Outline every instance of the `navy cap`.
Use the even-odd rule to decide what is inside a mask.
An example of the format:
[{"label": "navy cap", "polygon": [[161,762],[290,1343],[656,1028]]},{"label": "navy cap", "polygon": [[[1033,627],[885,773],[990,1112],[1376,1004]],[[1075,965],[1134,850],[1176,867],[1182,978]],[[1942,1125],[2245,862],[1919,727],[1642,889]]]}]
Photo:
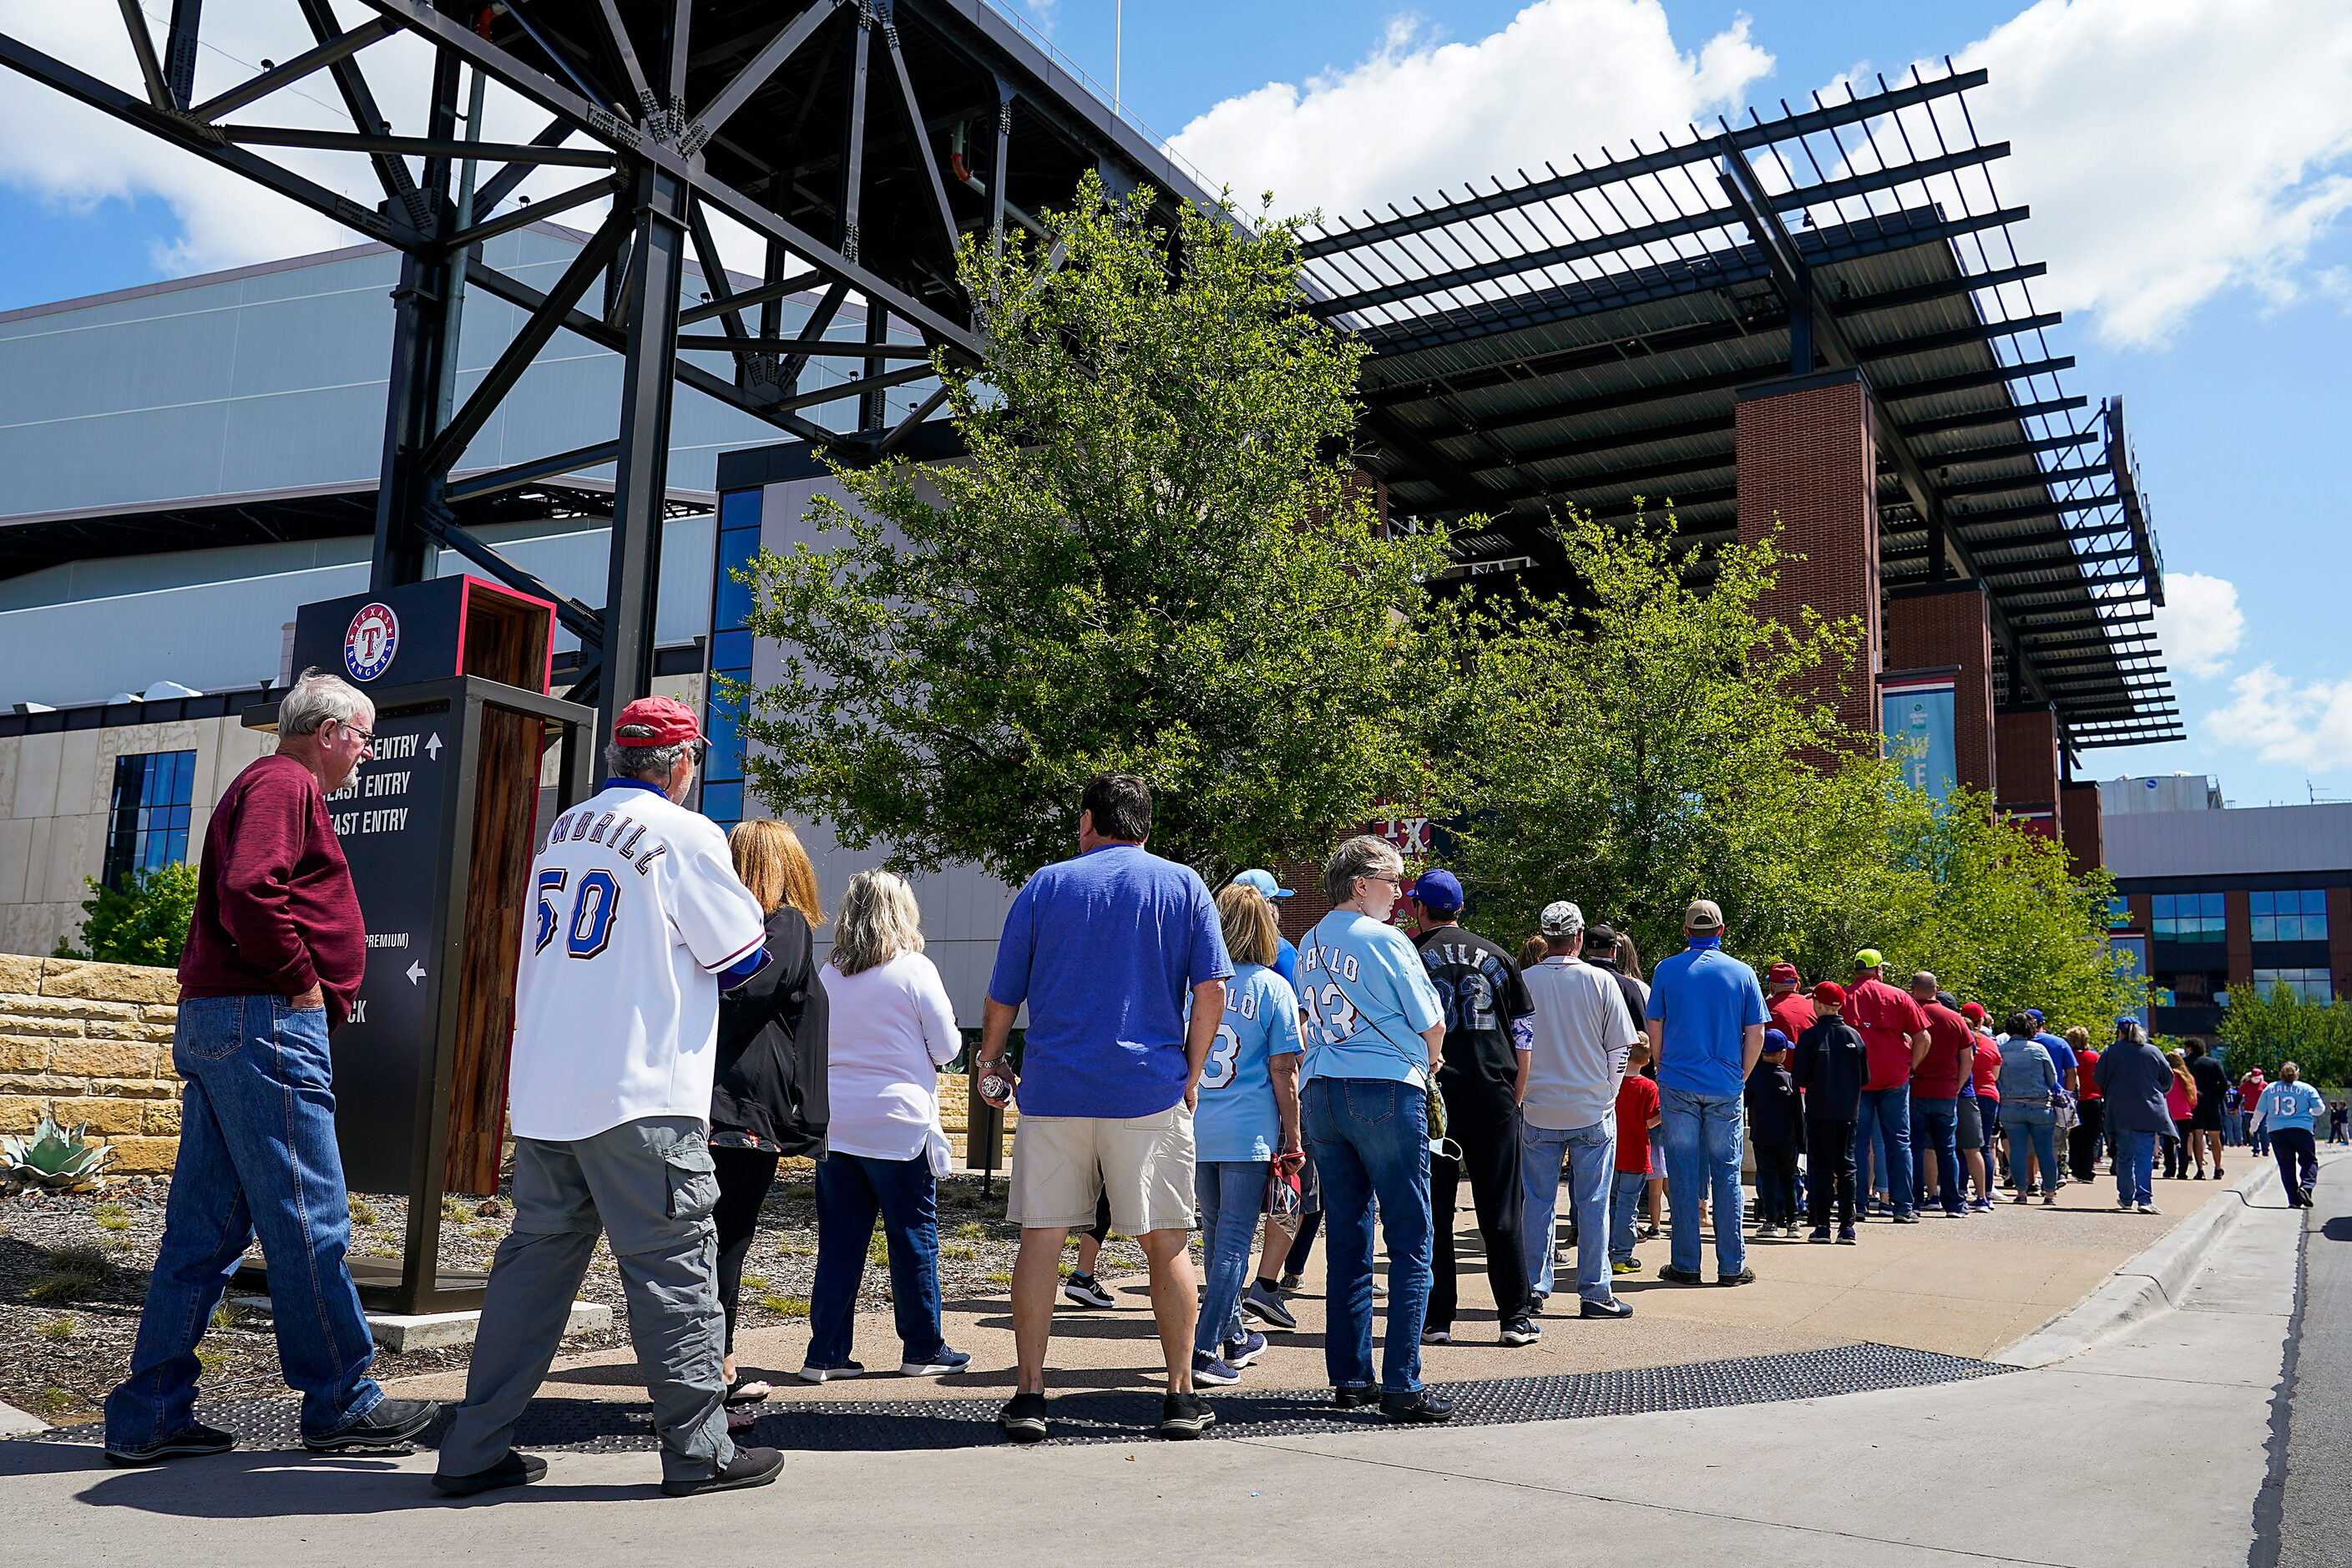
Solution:
[{"label": "navy cap", "polygon": [[1763,1054],[1787,1051],[1791,1048],[1790,1040],[1781,1029],[1767,1027],[1763,1037]]},{"label": "navy cap", "polygon": [[1425,869],[1405,892],[1433,912],[1446,914],[1457,912],[1464,905],[1464,894],[1460,882],[1454,875],[1444,869]]}]

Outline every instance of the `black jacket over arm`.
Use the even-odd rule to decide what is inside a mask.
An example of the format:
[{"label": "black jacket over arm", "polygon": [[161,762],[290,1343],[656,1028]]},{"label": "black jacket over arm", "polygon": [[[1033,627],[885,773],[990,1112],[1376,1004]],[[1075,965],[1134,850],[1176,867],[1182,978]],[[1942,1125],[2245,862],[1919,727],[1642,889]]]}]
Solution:
[{"label": "black jacket over arm", "polygon": [[829,1118],[827,1092],[828,1001],[814,962],[813,933],[803,915],[788,904],[768,916],[766,946],[772,961],[749,981],[720,997],[715,1084],[710,1117],[712,1128],[747,1131],[789,1155],[821,1155]]}]

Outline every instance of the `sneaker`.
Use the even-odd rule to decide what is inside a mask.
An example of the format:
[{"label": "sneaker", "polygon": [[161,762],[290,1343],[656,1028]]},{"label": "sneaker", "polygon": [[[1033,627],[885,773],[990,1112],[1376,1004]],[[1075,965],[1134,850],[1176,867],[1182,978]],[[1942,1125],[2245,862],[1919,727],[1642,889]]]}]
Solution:
[{"label": "sneaker", "polygon": [[2137,1214],[2152,1215],[2160,1215],[2160,1209],[2149,1203],[2142,1203],[2136,1205]]},{"label": "sneaker", "polygon": [[1222,1358],[1231,1366],[1236,1369],[1245,1368],[1262,1356],[1269,1347],[1265,1335],[1244,1329],[1240,1336],[1225,1342],[1222,1348]]},{"label": "sneaker", "polygon": [[1392,1424],[1436,1424],[1449,1421],[1454,1412],[1453,1405],[1426,1389],[1408,1394],[1382,1394],[1380,1403],[1383,1415]]},{"label": "sneaker", "polygon": [[530,1484],[543,1478],[548,1468],[547,1462],[540,1457],[518,1453],[510,1449],[502,1458],[483,1469],[463,1475],[434,1474],[431,1484],[446,1496],[469,1497],[488,1490]]},{"label": "sneaker", "polygon": [[1380,1390],[1374,1386],[1335,1387],[1332,1401],[1333,1405],[1341,1409],[1350,1409],[1379,1404],[1382,1396]]},{"label": "sneaker", "polygon": [[1297,1321],[1279,1295],[1254,1281],[1244,1291],[1239,1307],[1243,1313],[1277,1329],[1290,1331],[1297,1329]]},{"label": "sneaker", "polygon": [[2023,1205],[2030,1202],[2030,1194],[2021,1191],[2012,1197],[2012,1204],[2016,1205]]},{"label": "sneaker", "polygon": [[825,1366],[814,1363],[803,1364],[795,1374],[803,1382],[819,1384],[830,1381],[852,1379],[863,1375],[866,1370],[861,1363],[850,1360],[835,1365]]},{"label": "sneaker", "polygon": [[433,1401],[384,1398],[364,1415],[353,1418],[331,1431],[315,1436],[303,1434],[302,1447],[312,1452],[328,1453],[404,1447],[431,1426],[440,1414],[440,1405]]},{"label": "sneaker", "polygon": [[999,1417],[1000,1430],[1006,1438],[1015,1443],[1026,1444],[1043,1441],[1047,1435],[1046,1401],[1042,1392],[1018,1393],[1002,1408]]},{"label": "sneaker", "polygon": [[1794,1222],[1783,1224],[1780,1227],[1780,1235],[1785,1238],[1794,1239],[1798,1235],[1799,1227]]},{"label": "sneaker", "polygon": [[1974,1200],[1970,1205],[1978,1214],[1988,1214],[1993,1212],[1993,1204],[1990,1198],[1980,1197]]},{"label": "sneaker", "polygon": [[769,1447],[739,1447],[728,1467],[710,1477],[679,1480],[665,1479],[660,1486],[665,1496],[686,1497],[713,1492],[758,1487],[774,1482],[782,1468],[784,1458],[780,1450]]},{"label": "sneaker", "polygon": [[1528,1319],[1522,1317],[1507,1321],[1501,1326],[1500,1342],[1507,1346],[1519,1347],[1538,1342],[1541,1337],[1541,1329]]},{"label": "sneaker", "polygon": [[2206,1174],[2202,1169],[2196,1172],[2192,1179],[2200,1182],[2206,1180]]},{"label": "sneaker", "polygon": [[1111,1309],[1117,1306],[1116,1299],[1091,1274],[1074,1274],[1063,1282],[1062,1293],[1066,1300],[1077,1306],[1099,1309]]},{"label": "sneaker", "polygon": [[943,1346],[937,1352],[924,1359],[903,1361],[899,1370],[902,1376],[914,1377],[928,1377],[950,1374],[966,1371],[972,1357],[968,1353]]},{"label": "sneaker", "polygon": [[1809,1242],[1816,1244],[1829,1244],[1832,1240],[1830,1230],[1825,1226],[1812,1228],[1808,1237]]},{"label": "sneaker", "polygon": [[1857,1238],[1854,1227],[1851,1226],[1840,1226],[1836,1238],[1839,1244],[1852,1245],[1856,1244]]},{"label": "sneaker", "polygon": [[1286,1272],[1280,1278],[1278,1282],[1280,1289],[1289,1292],[1294,1292],[1301,1289],[1304,1278],[1297,1272]]},{"label": "sneaker", "polygon": [[2043,1206],[2058,1206],[2058,1197],[2055,1191],[2050,1191],[2043,1194]]},{"label": "sneaker", "polygon": [[1735,1274],[1718,1276],[1715,1282],[1719,1286],[1741,1286],[1755,1282],[1757,1277],[1751,1268],[1743,1266],[1741,1269]]},{"label": "sneaker", "polygon": [[1192,1353],[1192,1379],[1196,1384],[1217,1387],[1231,1386],[1240,1382],[1239,1371],[1217,1354],[1196,1350]]},{"label": "sneaker", "polygon": [[1621,1276],[1641,1272],[1641,1264],[1631,1258],[1612,1260],[1611,1267],[1612,1275]]},{"label": "sneaker", "polygon": [[1634,1310],[1632,1303],[1614,1297],[1605,1303],[1584,1300],[1580,1304],[1580,1317],[1586,1319],[1622,1319],[1632,1317]]},{"label": "sneaker", "polygon": [[1528,1299],[1526,1315],[1532,1319],[1539,1318],[1543,1315],[1548,1300],[1548,1295],[1531,1293]]},{"label": "sneaker", "polygon": [[1893,1216],[1893,1223],[1899,1225],[1914,1225],[1921,1223],[1918,1212],[1911,1210],[1897,1211]]},{"label": "sneaker", "polygon": [[109,1443],[103,1451],[109,1463],[121,1467],[140,1467],[156,1464],[171,1458],[219,1454],[234,1450],[237,1438],[231,1432],[195,1421],[172,1436],[139,1448]]},{"label": "sneaker", "polygon": [[1200,1394],[1185,1392],[1171,1392],[1165,1396],[1159,1434],[1163,1439],[1186,1440],[1197,1438],[1216,1422],[1215,1413]]},{"label": "sneaker", "polygon": [[1679,1268],[1671,1264],[1661,1266],[1657,1272],[1658,1279],[1668,1283],[1692,1285],[1701,1283],[1701,1277],[1696,1271]]},{"label": "sneaker", "polygon": [[1450,1328],[1425,1327],[1422,1338],[1423,1344],[1443,1345],[1451,1343]]},{"label": "sneaker", "polygon": [[1388,1289],[1384,1280],[1380,1276],[1376,1275],[1371,1279],[1371,1293],[1376,1298],[1385,1298],[1388,1293]]},{"label": "sneaker", "polygon": [[1654,1222],[1643,1226],[1637,1232],[1637,1239],[1642,1240],[1655,1239],[1663,1234],[1661,1226]]}]

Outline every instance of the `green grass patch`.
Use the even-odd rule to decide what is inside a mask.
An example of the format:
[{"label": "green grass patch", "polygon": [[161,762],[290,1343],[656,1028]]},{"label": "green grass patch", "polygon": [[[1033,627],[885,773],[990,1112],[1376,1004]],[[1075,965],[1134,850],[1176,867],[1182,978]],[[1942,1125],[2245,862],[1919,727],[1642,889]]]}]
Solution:
[{"label": "green grass patch", "polygon": [[764,1310],[788,1319],[804,1319],[809,1315],[810,1302],[806,1297],[770,1294],[762,1297],[760,1303]]},{"label": "green grass patch", "polygon": [[814,1184],[794,1184],[783,1188],[783,1194],[787,1201],[798,1202],[814,1201],[815,1194],[815,1189]]},{"label": "green grass patch", "polygon": [[120,1203],[108,1202],[97,1205],[93,1212],[94,1220],[100,1229],[110,1232],[121,1232],[129,1229],[130,1218],[128,1208]]},{"label": "green grass patch", "polygon": [[77,1332],[77,1323],[71,1316],[63,1316],[40,1323],[35,1331],[44,1338],[55,1342],[65,1342],[72,1340]]},{"label": "green grass patch", "polygon": [[957,1226],[950,1234],[957,1239],[976,1241],[987,1238],[989,1232],[987,1226],[975,1221],[966,1221]]},{"label": "green grass patch", "polygon": [[765,1275],[747,1274],[741,1278],[741,1285],[743,1289],[757,1293],[762,1293],[768,1290],[770,1283]]},{"label": "green grass patch", "polygon": [[29,1300],[48,1304],[62,1305],[84,1300],[103,1290],[112,1275],[112,1263],[102,1249],[93,1245],[74,1245],[50,1250],[47,1255],[45,1268],[29,1282],[25,1291]]},{"label": "green grass patch", "polygon": [[33,1401],[37,1410],[44,1415],[55,1416],[72,1407],[75,1403],[74,1397],[61,1387],[52,1384],[42,1388]]},{"label": "green grass patch", "polygon": [[984,1278],[987,1283],[1001,1286],[1009,1287],[1013,1279],[1010,1270],[988,1273]]},{"label": "green grass patch", "polygon": [[201,1342],[194,1352],[200,1364],[201,1374],[207,1375],[215,1373],[231,1360],[231,1352],[226,1348]]},{"label": "green grass patch", "polygon": [[976,1248],[972,1246],[961,1244],[944,1245],[940,1250],[940,1255],[943,1259],[967,1261],[976,1258]]},{"label": "green grass patch", "polygon": [[376,1223],[378,1216],[375,1208],[364,1199],[356,1195],[347,1195],[347,1210],[350,1220],[356,1225],[365,1226]]},{"label": "green grass patch", "polygon": [[462,1223],[473,1217],[473,1205],[464,1199],[452,1195],[445,1195],[441,1203],[441,1213],[444,1219]]}]

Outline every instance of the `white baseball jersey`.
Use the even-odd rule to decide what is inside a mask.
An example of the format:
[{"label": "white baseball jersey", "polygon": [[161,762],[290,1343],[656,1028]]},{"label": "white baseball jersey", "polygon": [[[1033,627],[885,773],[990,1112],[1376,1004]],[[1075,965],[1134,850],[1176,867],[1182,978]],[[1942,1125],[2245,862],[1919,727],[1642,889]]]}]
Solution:
[{"label": "white baseball jersey", "polygon": [[616,781],[557,818],[531,867],[531,902],[526,907],[510,1063],[509,1111],[515,1135],[550,1141],[582,1140],[631,1120],[659,1116],[709,1117],[713,1085],[720,973],[755,958],[763,947],[764,921],[760,904],[736,876],[723,830],[649,786]]}]

